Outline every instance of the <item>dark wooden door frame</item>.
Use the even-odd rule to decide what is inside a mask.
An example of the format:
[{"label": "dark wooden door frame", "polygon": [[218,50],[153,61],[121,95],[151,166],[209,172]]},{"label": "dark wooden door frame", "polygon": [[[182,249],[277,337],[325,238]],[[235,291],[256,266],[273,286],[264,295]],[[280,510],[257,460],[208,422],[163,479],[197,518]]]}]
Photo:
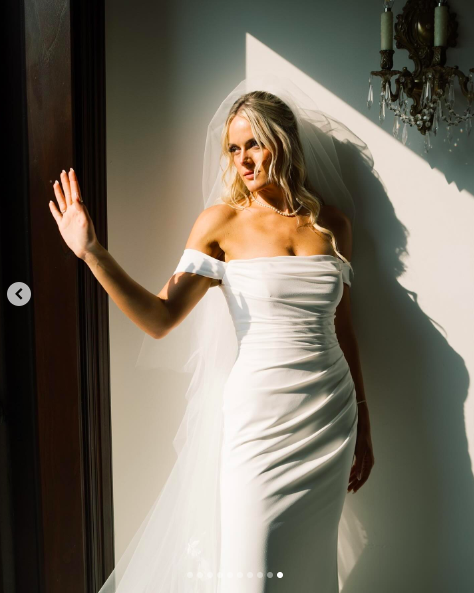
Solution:
[{"label": "dark wooden door frame", "polygon": [[[4,143],[12,148],[4,165],[4,196],[0,218],[0,245],[2,298],[0,308],[1,337],[0,346],[0,445],[5,445],[0,460],[0,478],[2,485],[0,555],[1,568],[0,593],[96,593],[114,567],[114,555],[108,297],[83,262],[78,260],[64,243],[49,210],[48,201],[53,198],[52,184],[63,168],[74,167],[100,242],[107,248],[105,97],[105,0],[79,0],[42,2],[6,0],[3,10],[5,28],[3,68],[10,92],[5,96],[2,127]],[[18,280],[29,285],[32,295],[29,304],[17,308],[6,300],[7,287]]]}]

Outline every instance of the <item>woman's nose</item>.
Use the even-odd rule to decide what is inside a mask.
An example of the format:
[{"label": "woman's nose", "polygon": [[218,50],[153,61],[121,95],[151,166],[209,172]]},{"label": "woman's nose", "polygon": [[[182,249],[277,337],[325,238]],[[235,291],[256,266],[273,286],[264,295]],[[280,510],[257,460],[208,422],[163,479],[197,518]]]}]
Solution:
[{"label": "woman's nose", "polygon": [[242,151],[240,155],[240,159],[239,160],[241,165],[250,163],[250,159],[245,151]]}]

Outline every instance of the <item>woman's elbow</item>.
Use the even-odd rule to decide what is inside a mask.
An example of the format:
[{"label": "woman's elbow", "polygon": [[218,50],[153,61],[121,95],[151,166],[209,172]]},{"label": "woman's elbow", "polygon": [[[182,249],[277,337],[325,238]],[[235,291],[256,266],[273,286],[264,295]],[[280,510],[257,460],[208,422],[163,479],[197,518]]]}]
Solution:
[{"label": "woman's elbow", "polygon": [[161,339],[165,337],[170,333],[174,326],[174,325],[170,320],[164,321],[162,320],[158,328],[155,328],[154,332],[152,337],[155,339]]},{"label": "woman's elbow", "polygon": [[169,331],[162,328],[159,329],[161,330],[155,331],[152,335],[152,337],[157,340],[164,338],[169,332]]},{"label": "woman's elbow", "polygon": [[172,313],[163,299],[160,298],[161,304],[160,308],[159,313],[154,315],[154,319],[153,330],[150,334],[154,339],[161,339],[165,337],[171,331],[175,324],[174,322]]}]

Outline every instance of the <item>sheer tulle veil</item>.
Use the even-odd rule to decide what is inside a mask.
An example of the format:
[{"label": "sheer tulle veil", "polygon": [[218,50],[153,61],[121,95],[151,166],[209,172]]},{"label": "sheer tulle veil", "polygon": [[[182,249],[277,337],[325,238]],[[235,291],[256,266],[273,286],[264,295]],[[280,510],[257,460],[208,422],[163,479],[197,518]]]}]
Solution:
[{"label": "sheer tulle veil", "polygon": [[[154,368],[189,373],[186,410],[173,443],[177,456],[175,464],[162,490],[137,532],[99,593],[220,593],[222,581],[219,576],[220,524],[219,490],[220,450],[223,426],[221,397],[225,382],[237,355],[237,345],[234,329],[223,293],[219,287],[212,287],[183,322],[161,341],[145,336],[137,362],[136,368]],[[338,143],[351,143],[369,164],[374,164],[367,146],[343,124],[318,109],[314,101],[289,79],[273,75],[263,75],[242,80],[223,101],[208,126],[204,155],[202,184],[204,208],[222,202],[227,181],[222,174],[225,167],[225,156],[221,154],[221,133],[231,106],[241,95],[254,90],[265,90],[277,95],[288,104],[297,118],[310,183],[325,203],[337,206],[355,222],[354,202],[344,182],[337,150]],[[365,540],[364,532],[351,508],[350,501],[346,499],[339,527],[338,562],[340,585],[342,586],[364,548]]]}]

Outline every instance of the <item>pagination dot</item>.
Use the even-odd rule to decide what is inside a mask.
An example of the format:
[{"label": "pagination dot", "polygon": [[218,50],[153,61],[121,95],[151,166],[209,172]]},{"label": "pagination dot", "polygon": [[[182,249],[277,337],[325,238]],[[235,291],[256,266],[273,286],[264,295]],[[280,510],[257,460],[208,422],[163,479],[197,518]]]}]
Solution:
[{"label": "pagination dot", "polygon": [[277,575],[278,578],[282,578],[283,577],[283,573],[282,572],[278,572]]}]

